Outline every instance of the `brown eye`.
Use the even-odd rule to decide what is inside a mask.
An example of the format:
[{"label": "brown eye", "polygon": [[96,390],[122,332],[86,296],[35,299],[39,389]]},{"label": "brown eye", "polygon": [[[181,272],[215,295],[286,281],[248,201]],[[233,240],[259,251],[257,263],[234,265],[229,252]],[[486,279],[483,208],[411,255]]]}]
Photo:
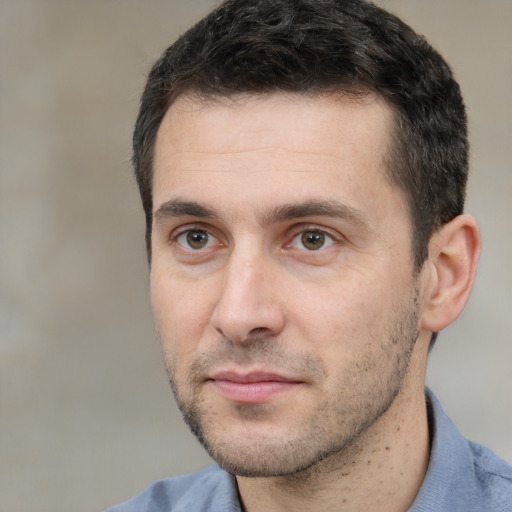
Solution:
[{"label": "brown eye", "polygon": [[179,244],[185,248],[189,249],[198,250],[203,249],[210,246],[213,240],[210,240],[210,236],[207,231],[199,230],[190,230],[185,232],[178,236],[177,240]]},{"label": "brown eye", "polygon": [[302,233],[301,238],[302,245],[308,250],[312,251],[320,249],[325,245],[326,240],[326,236],[324,233],[317,231],[306,231]]}]

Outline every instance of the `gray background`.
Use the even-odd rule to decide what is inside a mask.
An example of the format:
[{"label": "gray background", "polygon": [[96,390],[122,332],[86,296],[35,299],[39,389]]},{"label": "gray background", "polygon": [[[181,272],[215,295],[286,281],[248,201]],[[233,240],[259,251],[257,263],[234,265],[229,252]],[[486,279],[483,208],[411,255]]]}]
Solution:
[{"label": "gray background", "polygon": [[[214,5],[214,1],[140,0],[0,0],[0,403],[0,512],[63,512],[100,510],[141,490],[154,479],[194,470],[209,461],[182,424],[168,388],[147,301],[147,271],[143,246],[143,218],[129,164],[131,130],[146,72],[164,47]],[[441,335],[432,357],[429,381],[465,435],[488,445],[512,461],[512,345],[509,334],[512,328],[512,170],[512,2],[508,0],[384,0],[378,2],[400,15],[439,48],[453,66],[467,100],[471,122],[472,168],[468,208],[480,221],[485,245],[474,296],[460,321]]]}]

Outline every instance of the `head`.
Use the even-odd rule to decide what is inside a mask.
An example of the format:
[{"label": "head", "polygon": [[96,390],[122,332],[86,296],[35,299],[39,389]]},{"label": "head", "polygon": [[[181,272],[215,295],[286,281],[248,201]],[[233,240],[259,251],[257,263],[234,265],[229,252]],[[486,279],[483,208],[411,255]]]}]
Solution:
[{"label": "head", "polygon": [[411,393],[422,397],[429,337],[456,317],[466,301],[474,273],[474,261],[478,245],[472,221],[461,219],[467,168],[466,120],[459,90],[446,63],[426,42],[395,17],[361,0],[237,0],[226,2],[179,39],[153,67],[145,90],[134,138],[134,163],[146,215],[148,252],[151,262],[151,297],[170,380],[185,419],[216,460],[235,475],[272,476],[296,473],[344,451],[350,458],[362,441],[400,418],[397,408],[414,419],[417,410],[411,406]]},{"label": "head", "polygon": [[151,252],[153,159],[156,136],[162,120],[171,105],[182,94],[194,95],[204,101],[218,97],[231,98],[243,93],[257,95],[279,92],[299,93],[308,96],[329,93],[356,98],[376,93],[393,111],[392,145],[386,167],[388,180],[402,191],[409,207],[413,253],[417,269],[426,259],[428,241],[435,230],[461,213],[463,209],[468,167],[468,147],[465,109],[458,85],[445,61],[425,40],[395,16],[364,0],[233,0],[226,2],[194,26],[165,51],[150,72],[135,129],[133,161],[146,218],[146,237],[148,256]]}]

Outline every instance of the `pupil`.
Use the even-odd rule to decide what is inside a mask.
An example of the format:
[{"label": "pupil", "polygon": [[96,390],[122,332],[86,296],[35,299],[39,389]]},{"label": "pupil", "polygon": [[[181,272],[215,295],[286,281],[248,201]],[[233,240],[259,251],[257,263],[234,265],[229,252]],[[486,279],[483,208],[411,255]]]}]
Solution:
[{"label": "pupil", "polygon": [[305,247],[310,250],[314,250],[320,248],[324,245],[325,239],[325,235],[319,232],[315,232],[307,231],[302,236],[302,242]]},{"label": "pupil", "polygon": [[192,231],[187,234],[187,241],[190,247],[197,249],[203,248],[206,244],[208,240],[208,234],[203,231]]}]

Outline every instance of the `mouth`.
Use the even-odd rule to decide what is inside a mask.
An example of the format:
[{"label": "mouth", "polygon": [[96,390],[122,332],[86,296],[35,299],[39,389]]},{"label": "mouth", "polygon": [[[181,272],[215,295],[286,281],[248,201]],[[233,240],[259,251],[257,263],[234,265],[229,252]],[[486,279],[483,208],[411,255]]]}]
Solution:
[{"label": "mouth", "polygon": [[304,382],[292,379],[279,374],[266,372],[258,372],[240,373],[233,371],[223,371],[215,374],[206,380],[224,397],[233,402],[249,404],[260,404],[267,403],[277,398],[283,394],[298,389]]}]

